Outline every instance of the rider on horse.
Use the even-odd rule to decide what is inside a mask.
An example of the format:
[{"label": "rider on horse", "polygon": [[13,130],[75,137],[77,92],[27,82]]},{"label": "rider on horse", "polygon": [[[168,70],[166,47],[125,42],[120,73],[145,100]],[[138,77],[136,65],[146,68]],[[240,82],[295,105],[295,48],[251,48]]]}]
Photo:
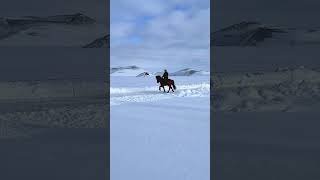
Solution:
[{"label": "rider on horse", "polygon": [[165,68],[164,72],[163,76],[162,76],[164,80],[164,83],[167,84],[168,79],[168,75],[169,75],[166,69]]},{"label": "rider on horse", "polygon": [[169,75],[166,69],[165,69],[163,74],[162,76],[158,75],[156,77],[157,83],[160,83],[159,89],[160,91],[162,86],[164,93],[165,91],[164,85],[165,86],[169,86],[169,90],[167,92],[169,93],[171,89],[174,93],[174,91],[176,88],[174,81],[174,80],[168,78],[168,74]]}]

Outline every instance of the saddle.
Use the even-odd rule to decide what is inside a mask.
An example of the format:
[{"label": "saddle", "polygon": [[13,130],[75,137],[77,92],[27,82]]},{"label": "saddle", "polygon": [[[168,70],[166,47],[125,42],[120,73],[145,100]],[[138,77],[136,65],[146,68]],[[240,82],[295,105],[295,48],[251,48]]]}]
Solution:
[{"label": "saddle", "polygon": [[163,81],[164,85],[167,85],[167,83],[169,79],[170,78],[163,78]]}]

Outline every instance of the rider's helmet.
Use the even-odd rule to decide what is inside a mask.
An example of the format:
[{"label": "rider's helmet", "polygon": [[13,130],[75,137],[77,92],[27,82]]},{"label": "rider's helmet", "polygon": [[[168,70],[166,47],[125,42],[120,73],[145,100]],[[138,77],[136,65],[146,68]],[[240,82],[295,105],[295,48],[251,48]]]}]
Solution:
[{"label": "rider's helmet", "polygon": [[167,72],[166,68],[165,70],[164,68],[164,72]]}]

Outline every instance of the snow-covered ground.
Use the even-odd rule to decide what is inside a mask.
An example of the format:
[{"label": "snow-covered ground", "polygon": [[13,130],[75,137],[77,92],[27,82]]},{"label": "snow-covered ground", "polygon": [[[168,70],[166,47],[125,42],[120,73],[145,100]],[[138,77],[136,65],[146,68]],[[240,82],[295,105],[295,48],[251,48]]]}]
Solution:
[{"label": "snow-covered ground", "polygon": [[[175,98],[182,97],[208,97],[210,93],[209,76],[189,77],[174,77],[174,79],[177,89],[174,93],[170,91],[169,94],[163,92],[163,88],[159,92],[159,84],[156,83],[156,79],[152,76],[145,77],[111,77],[110,98],[110,105],[117,105],[125,103],[140,102],[150,102]],[[165,87],[167,92],[168,88],[169,87]]]},{"label": "snow-covered ground", "polygon": [[319,105],[320,91],[320,71],[301,67],[294,69],[279,69],[273,72],[241,73],[217,73],[212,76],[213,91],[211,95],[213,96],[213,109],[219,111],[300,111],[315,111]]},{"label": "snow-covered ground", "polygon": [[213,162],[211,165],[215,168],[211,178],[218,179],[257,179],[261,180],[280,179],[289,179],[293,180],[306,179],[319,179],[319,157],[318,153],[319,149],[319,145],[318,141],[320,136],[319,129],[319,112],[294,112],[290,113],[274,112],[245,112],[231,113],[215,112],[211,131],[212,135],[212,150],[211,157],[213,157]]},{"label": "snow-covered ground", "polygon": [[138,77],[123,77],[112,76],[110,89],[111,119],[111,179],[116,180],[131,179],[150,180],[148,179],[158,180],[172,180],[181,179],[188,180],[209,179],[210,171],[210,148],[210,111],[210,91],[209,76],[170,77],[175,81],[177,88],[175,92],[166,93],[158,90],[158,85],[154,76]]},{"label": "snow-covered ground", "polygon": [[215,80],[223,88],[213,88],[211,94],[213,98],[212,104],[213,110],[220,111],[254,111],[258,112],[265,111],[271,112],[314,111],[319,107],[318,101],[320,96],[319,85],[319,69],[320,65],[318,59],[319,54],[317,48],[297,47],[288,48],[288,47],[275,48],[251,47],[244,48],[236,47],[213,47],[211,53],[213,59],[217,59],[212,64],[212,74],[213,85]]},{"label": "snow-covered ground", "polygon": [[[0,100],[0,141],[1,143],[0,158],[7,163],[0,165],[0,168],[3,172],[1,176],[4,179],[17,180],[25,178],[30,179],[66,179],[64,178],[82,180],[91,179],[106,179],[108,176],[106,170],[108,168],[108,154],[109,150],[107,138],[109,133],[108,120],[108,105],[106,98],[75,98],[71,99],[65,98],[56,99],[44,99],[37,101],[6,101]],[[79,171],[79,169],[85,169],[85,171]]]},{"label": "snow-covered ground", "polygon": [[135,66],[128,66],[124,67],[117,67],[111,68],[111,72],[110,76],[137,76],[141,74],[142,73],[147,72],[147,71],[139,67]]},{"label": "snow-covered ground", "polygon": [[71,99],[64,98],[56,100],[52,99],[35,101],[7,101],[9,102],[0,101],[0,139],[9,139],[25,137],[32,137],[49,129],[54,128],[106,128],[107,108],[107,104],[106,99],[101,98],[93,99],[95,98]]}]

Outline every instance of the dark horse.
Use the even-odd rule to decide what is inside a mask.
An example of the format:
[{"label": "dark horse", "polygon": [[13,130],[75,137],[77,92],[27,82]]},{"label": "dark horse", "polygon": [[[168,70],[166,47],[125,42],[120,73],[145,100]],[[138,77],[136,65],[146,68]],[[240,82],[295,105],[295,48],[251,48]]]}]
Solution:
[{"label": "dark horse", "polygon": [[166,84],[164,80],[161,76],[160,76],[156,76],[157,82],[158,83],[160,83],[159,89],[160,91],[162,86],[164,93],[165,91],[164,85],[165,86],[169,86],[169,89],[167,93],[171,92],[170,91],[170,89],[174,92],[173,88],[174,89],[176,89],[176,87],[173,80],[169,79],[168,79]]}]

